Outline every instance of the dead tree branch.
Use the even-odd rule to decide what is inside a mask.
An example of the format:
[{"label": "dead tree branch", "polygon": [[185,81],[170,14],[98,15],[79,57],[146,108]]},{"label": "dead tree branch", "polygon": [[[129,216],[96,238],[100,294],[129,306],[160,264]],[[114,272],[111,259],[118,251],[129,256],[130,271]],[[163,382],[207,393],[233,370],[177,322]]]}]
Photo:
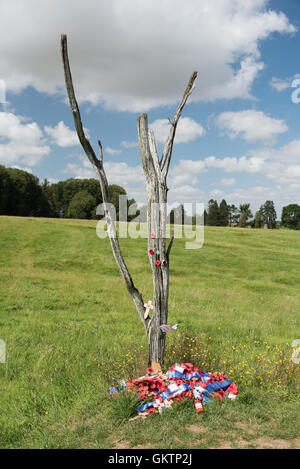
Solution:
[{"label": "dead tree branch", "polygon": [[188,98],[194,90],[194,83],[197,77],[197,71],[194,71],[191,76],[180,103],[177,108],[173,120],[169,119],[171,126],[164,148],[162,156],[160,163],[161,170],[163,170],[167,162],[167,165],[164,173],[166,177],[167,176],[170,164],[172,153],[173,146],[176,130],[177,124],[181,115],[182,110]]},{"label": "dead tree branch", "polygon": [[103,164],[103,155],[101,142],[98,140],[100,155],[98,160],[93,149],[89,141],[84,132],[82,124],[81,117],[74,90],[68,55],[67,42],[67,35],[61,34],[61,49],[64,71],[66,87],[71,109],[73,114],[74,122],[78,137],[83,148],[88,158],[95,170],[99,178],[106,219],[113,255],[125,282],[127,289],[132,297],[141,320],[147,332],[150,320],[150,318],[145,319],[144,314],[145,310],[142,296],[134,284],[122,255],[118,239],[114,220],[111,213],[110,206],[108,183]]}]

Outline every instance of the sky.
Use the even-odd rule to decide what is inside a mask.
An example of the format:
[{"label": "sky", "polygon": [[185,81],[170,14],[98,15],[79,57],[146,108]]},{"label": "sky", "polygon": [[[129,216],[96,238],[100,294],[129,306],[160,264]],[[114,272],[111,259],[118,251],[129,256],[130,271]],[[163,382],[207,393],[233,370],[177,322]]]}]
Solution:
[{"label": "sky", "polygon": [[87,0],[83,2],[67,0],[0,0],[0,164],[30,171],[42,181],[46,178],[52,183],[70,178],[97,177],[78,141],[70,108],[66,96],[60,48],[60,34],[67,34],[70,64],[84,127],[96,152],[98,138],[103,143],[105,168],[109,183],[121,185],[140,204],[145,203],[145,183],[137,141],[137,119],[141,113],[147,112],[150,128],[154,130],[158,149],[161,154],[170,124],[168,119],[173,117],[189,78],[194,70],[198,71],[195,89],[184,109],[178,126],[168,180],[170,204],[206,202],[211,198],[233,204],[250,203],[253,214],[267,200],[274,200],[278,220],[283,206],[300,202],[300,0],[150,0]]}]

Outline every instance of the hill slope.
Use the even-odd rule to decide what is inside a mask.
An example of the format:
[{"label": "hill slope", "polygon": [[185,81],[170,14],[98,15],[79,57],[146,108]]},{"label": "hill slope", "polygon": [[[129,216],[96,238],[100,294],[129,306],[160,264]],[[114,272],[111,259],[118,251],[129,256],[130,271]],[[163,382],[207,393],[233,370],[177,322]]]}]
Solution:
[{"label": "hill slope", "polygon": [[[95,234],[96,221],[18,218],[1,216],[0,221],[0,279],[0,338],[6,342],[6,364],[0,364],[0,448],[78,448],[147,447],[158,448],[221,447],[294,447],[298,445],[296,419],[299,408],[299,366],[291,363],[292,341],[300,337],[299,324],[300,233],[283,230],[260,230],[206,227],[204,247],[198,250],[184,250],[184,240],[176,239],[171,254],[169,324],[180,323],[178,332],[169,334],[166,365],[179,361],[190,361],[211,371],[224,371],[240,388],[239,400],[221,405],[217,402],[206,406],[204,414],[196,415],[192,403],[182,403],[161,415],[152,416],[143,421],[117,423],[107,391],[113,379],[140,376],[146,369],[146,345],[143,328],[113,258],[108,239],[100,240]],[[148,263],[146,239],[121,239],[123,254],[136,284],[146,301],[152,298],[152,280]],[[217,421],[220,431],[215,431]]]}]

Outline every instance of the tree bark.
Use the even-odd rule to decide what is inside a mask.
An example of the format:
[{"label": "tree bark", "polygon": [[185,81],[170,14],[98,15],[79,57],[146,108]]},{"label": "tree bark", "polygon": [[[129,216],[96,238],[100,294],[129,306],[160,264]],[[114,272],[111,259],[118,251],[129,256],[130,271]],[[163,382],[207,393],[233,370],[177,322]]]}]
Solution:
[{"label": "tree bark", "polygon": [[[148,343],[148,364],[159,370],[163,365],[166,335],[159,326],[167,324],[168,316],[169,272],[169,263],[170,253],[174,238],[172,234],[168,247],[166,247],[167,197],[168,190],[166,181],[171,159],[173,146],[177,124],[184,106],[194,87],[194,82],[197,76],[197,72],[192,73],[182,99],[177,109],[173,120],[169,120],[171,124],[170,131],[165,144],[161,160],[159,161],[153,132],[149,131],[147,114],[142,114],[138,119],[138,138],[142,162],[147,188],[148,255],[153,277],[153,311],[152,318],[145,316],[144,301],[141,294],[135,286],[122,255],[113,218],[110,211],[108,183],[103,164],[102,144],[98,139],[100,154],[98,159],[83,129],[80,113],[75,95],[68,56],[67,43],[67,35],[61,35],[61,48],[65,77],[66,87],[77,133],[80,142],[99,179],[112,251],[116,262],[125,282],[127,289],[133,300],[146,332]],[[156,265],[157,256],[161,264]],[[148,253],[152,248],[154,255]],[[149,236],[154,233],[154,237]]]}]

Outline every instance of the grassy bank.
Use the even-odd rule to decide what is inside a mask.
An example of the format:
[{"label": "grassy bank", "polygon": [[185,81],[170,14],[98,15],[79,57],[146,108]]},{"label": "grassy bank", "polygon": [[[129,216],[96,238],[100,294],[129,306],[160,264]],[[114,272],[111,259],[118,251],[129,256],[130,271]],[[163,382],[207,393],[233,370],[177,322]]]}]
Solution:
[{"label": "grassy bank", "polygon": [[[0,448],[105,448],[138,447],[163,448],[262,447],[299,447],[299,421],[299,365],[291,363],[292,341],[300,337],[299,323],[300,232],[281,230],[260,230],[206,227],[204,248],[195,251],[184,249],[184,240],[176,240],[172,249],[170,282],[169,323],[180,323],[178,332],[169,334],[166,364],[181,360],[189,361],[209,371],[223,371],[238,385],[240,393],[236,402],[206,404],[204,414],[196,414],[192,403],[180,403],[162,414],[131,422],[121,420],[115,415],[108,389],[114,378],[137,377],[146,370],[146,345],[143,328],[115,264],[108,239],[100,240],[96,235],[94,221],[40,219],[0,217],[0,302],[0,338],[6,342],[6,363],[0,365]],[[148,263],[146,239],[121,239],[124,256],[136,284],[146,301],[152,298],[152,280]]]}]

